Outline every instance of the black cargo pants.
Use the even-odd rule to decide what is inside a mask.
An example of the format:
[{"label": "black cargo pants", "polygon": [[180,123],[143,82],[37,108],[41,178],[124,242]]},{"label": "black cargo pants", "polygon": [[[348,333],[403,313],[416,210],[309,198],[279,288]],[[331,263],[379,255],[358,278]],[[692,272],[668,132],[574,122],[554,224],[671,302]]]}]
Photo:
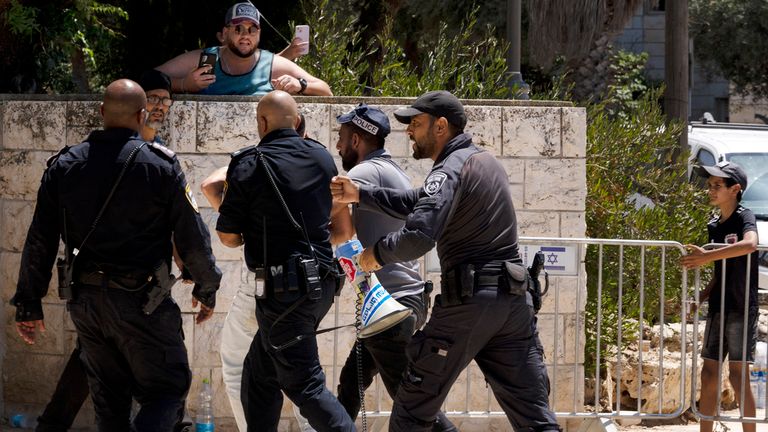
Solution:
[{"label": "black cargo pants", "polygon": [[543,349],[539,340],[530,295],[512,295],[503,290],[499,293],[496,286],[483,286],[476,289],[473,297],[465,298],[462,304],[444,307],[437,301],[425,328],[415,334],[407,350],[409,361],[408,369],[396,396],[390,421],[390,431],[407,432],[430,431],[436,415],[457,377],[474,358],[498,401],[516,431],[558,431],[559,427],[548,405],[549,381],[543,359]]},{"label": "black cargo pants", "polygon": [[[244,361],[241,390],[241,397],[249,432],[277,432],[283,400],[282,390],[294,404],[298,406],[301,413],[318,432],[332,431],[347,432],[355,431],[354,423],[334,395],[325,386],[325,376],[319,361],[317,337],[313,334],[333,303],[336,286],[335,278],[327,278],[323,280],[322,297],[316,301],[306,300],[276,323],[277,319],[303,296],[298,291],[282,293],[278,299],[273,295],[256,301],[256,316],[259,328]],[[272,345],[279,346],[295,339],[298,335],[311,335],[282,350],[275,350]]]},{"label": "black cargo pants", "polygon": [[[183,336],[180,309],[172,299],[168,297],[150,316],[141,311],[145,296],[143,291],[133,292],[87,285],[77,287],[77,298],[69,301],[67,306],[77,331],[82,352],[81,356],[88,378],[95,409],[98,429],[105,432],[142,431],[171,431],[183,415],[184,401],[192,380]],[[141,407],[135,418],[131,429],[130,418],[133,397]]]}]

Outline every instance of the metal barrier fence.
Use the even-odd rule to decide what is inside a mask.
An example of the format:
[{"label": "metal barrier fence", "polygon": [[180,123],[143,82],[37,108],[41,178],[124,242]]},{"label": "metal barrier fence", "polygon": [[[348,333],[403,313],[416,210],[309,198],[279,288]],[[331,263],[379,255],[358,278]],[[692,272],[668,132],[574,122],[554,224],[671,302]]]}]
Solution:
[{"label": "metal barrier fence", "polygon": [[[697,303],[702,271],[696,270],[694,285],[689,287],[688,273],[679,260],[687,252],[681,243],[670,241],[656,241],[522,237],[520,241],[520,250],[526,264],[536,251],[543,250],[547,257],[545,268],[549,274],[550,288],[538,317],[539,328],[551,385],[550,403],[559,419],[674,419],[692,406],[698,418],[749,423],[768,423],[768,418],[722,416],[719,407],[715,416],[708,417],[696,412],[697,374],[700,351],[698,313],[693,320],[693,330],[688,329],[686,313],[692,303]],[[452,418],[489,418],[505,416],[482,377],[474,361],[460,376],[442,409]],[[391,401],[382,383],[377,379],[366,394],[366,415],[371,418],[389,417],[391,411]],[[437,283],[439,271],[435,255],[427,257],[422,267],[424,275]],[[334,390],[341,365],[338,358],[340,336],[335,333],[331,377]],[[679,355],[667,347],[666,333],[671,330],[679,335]],[[586,301],[595,302],[596,315],[587,314]],[[594,395],[585,395],[585,380],[593,383]],[[342,323],[340,307],[337,303],[334,320],[336,326]]]}]

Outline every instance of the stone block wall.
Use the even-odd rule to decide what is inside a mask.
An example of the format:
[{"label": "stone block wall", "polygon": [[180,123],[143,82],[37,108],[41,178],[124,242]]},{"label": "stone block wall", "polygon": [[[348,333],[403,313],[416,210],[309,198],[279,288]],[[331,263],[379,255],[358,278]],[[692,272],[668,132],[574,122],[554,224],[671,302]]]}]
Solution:
[{"label": "stone block wall", "polygon": [[[90,130],[100,127],[99,102],[95,96],[40,96],[0,95],[0,308],[0,320],[5,326],[0,335],[0,408],[5,415],[18,411],[38,414],[50,396],[77,338],[63,303],[57,298],[53,281],[44,302],[46,330],[35,345],[25,345],[14,331],[14,309],[8,302],[15,290],[23,245],[35,205],[36,193],[47,158],[66,145],[73,145],[84,139]],[[586,167],[586,112],[561,102],[467,100],[468,130],[477,142],[500,160],[509,175],[509,190],[517,207],[520,236],[583,237],[585,232]],[[255,120],[257,97],[184,97],[174,103],[167,127],[161,133],[172,150],[176,151],[210,230],[214,232],[216,216],[199,190],[200,182],[213,170],[228,163],[230,152],[258,142]],[[583,318],[586,291],[584,277],[559,276],[550,278],[552,287],[538,319],[549,372],[555,387],[553,401],[558,411],[571,411],[574,403],[581,408],[583,397]],[[213,319],[201,325],[194,325],[190,287],[178,283],[172,294],[182,309],[188,351],[194,378],[189,400],[190,409],[195,409],[200,381],[209,376],[214,384],[216,420],[220,430],[235,430],[221,376],[218,347],[223,322],[237,288],[247,282],[247,271],[243,265],[242,250],[223,247],[214,233],[213,248],[224,277]],[[395,121],[392,112],[413,99],[313,98],[307,97],[297,100],[307,119],[308,134],[326,145],[342,167],[334,147],[339,133],[335,117],[363,101],[380,107],[391,116],[392,130],[386,146],[411,178],[414,187],[424,181],[432,162],[411,159],[410,144],[403,125]],[[475,363],[460,377],[446,403],[446,411],[501,411],[490,393]],[[321,359],[328,377],[328,386],[335,391],[338,374],[354,340],[354,330],[350,328],[320,335]],[[320,328],[354,322],[354,292],[348,285]],[[493,417],[485,419],[454,417],[463,431],[512,430],[505,418]],[[366,398],[368,410],[388,411],[392,405],[382,385],[369,388]],[[87,429],[92,423],[92,408],[89,401],[75,424]],[[289,403],[285,403],[281,430],[296,430]],[[423,267],[438,288],[439,274],[429,262]]]}]

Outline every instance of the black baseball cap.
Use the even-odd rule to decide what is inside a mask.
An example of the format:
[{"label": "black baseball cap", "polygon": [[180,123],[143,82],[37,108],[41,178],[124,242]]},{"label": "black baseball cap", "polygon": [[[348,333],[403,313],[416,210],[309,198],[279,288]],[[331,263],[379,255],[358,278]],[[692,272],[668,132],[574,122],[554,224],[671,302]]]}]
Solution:
[{"label": "black baseball cap", "polygon": [[257,25],[260,25],[260,14],[256,7],[251,2],[243,2],[235,4],[229,8],[225,15],[224,24],[227,25],[233,24],[235,25],[247,20],[252,22]]},{"label": "black baseball cap", "polygon": [[451,92],[442,91],[430,91],[417,98],[415,102],[408,108],[402,108],[395,111],[394,115],[399,122],[406,124],[410,123],[411,117],[424,113],[429,114],[435,117],[445,117],[449,123],[455,126],[462,131],[466,125],[467,120],[463,105]]},{"label": "black baseball cap", "polygon": [[723,161],[713,166],[700,166],[696,167],[697,173],[703,177],[707,178],[711,176],[726,178],[730,178],[740,185],[742,190],[746,190],[748,182],[748,178],[744,170],[738,164],[727,161]]},{"label": "black baseball cap", "polygon": [[171,80],[168,75],[155,69],[149,69],[142,74],[138,82],[145,92],[159,89],[168,91],[169,95],[172,95]]},{"label": "black baseball cap", "polygon": [[377,108],[371,107],[361,102],[356,108],[349,112],[338,116],[337,120],[339,124],[351,123],[359,127],[372,135],[384,138],[390,133],[390,125],[388,117],[384,112]]}]

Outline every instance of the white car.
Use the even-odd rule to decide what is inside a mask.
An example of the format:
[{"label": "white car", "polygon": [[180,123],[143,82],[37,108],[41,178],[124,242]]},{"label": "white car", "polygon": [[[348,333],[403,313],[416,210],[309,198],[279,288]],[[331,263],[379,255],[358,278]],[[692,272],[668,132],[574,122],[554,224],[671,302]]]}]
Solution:
[{"label": "white car", "polygon": [[[688,163],[688,177],[690,181],[698,182],[697,175],[693,169],[694,165],[709,166],[725,160],[739,164],[748,175],[748,186],[743,195],[741,203],[755,213],[757,219],[759,242],[761,246],[768,246],[768,125],[697,122],[689,124],[688,141],[691,151]],[[759,285],[760,289],[768,289],[768,252],[760,251]]]}]

